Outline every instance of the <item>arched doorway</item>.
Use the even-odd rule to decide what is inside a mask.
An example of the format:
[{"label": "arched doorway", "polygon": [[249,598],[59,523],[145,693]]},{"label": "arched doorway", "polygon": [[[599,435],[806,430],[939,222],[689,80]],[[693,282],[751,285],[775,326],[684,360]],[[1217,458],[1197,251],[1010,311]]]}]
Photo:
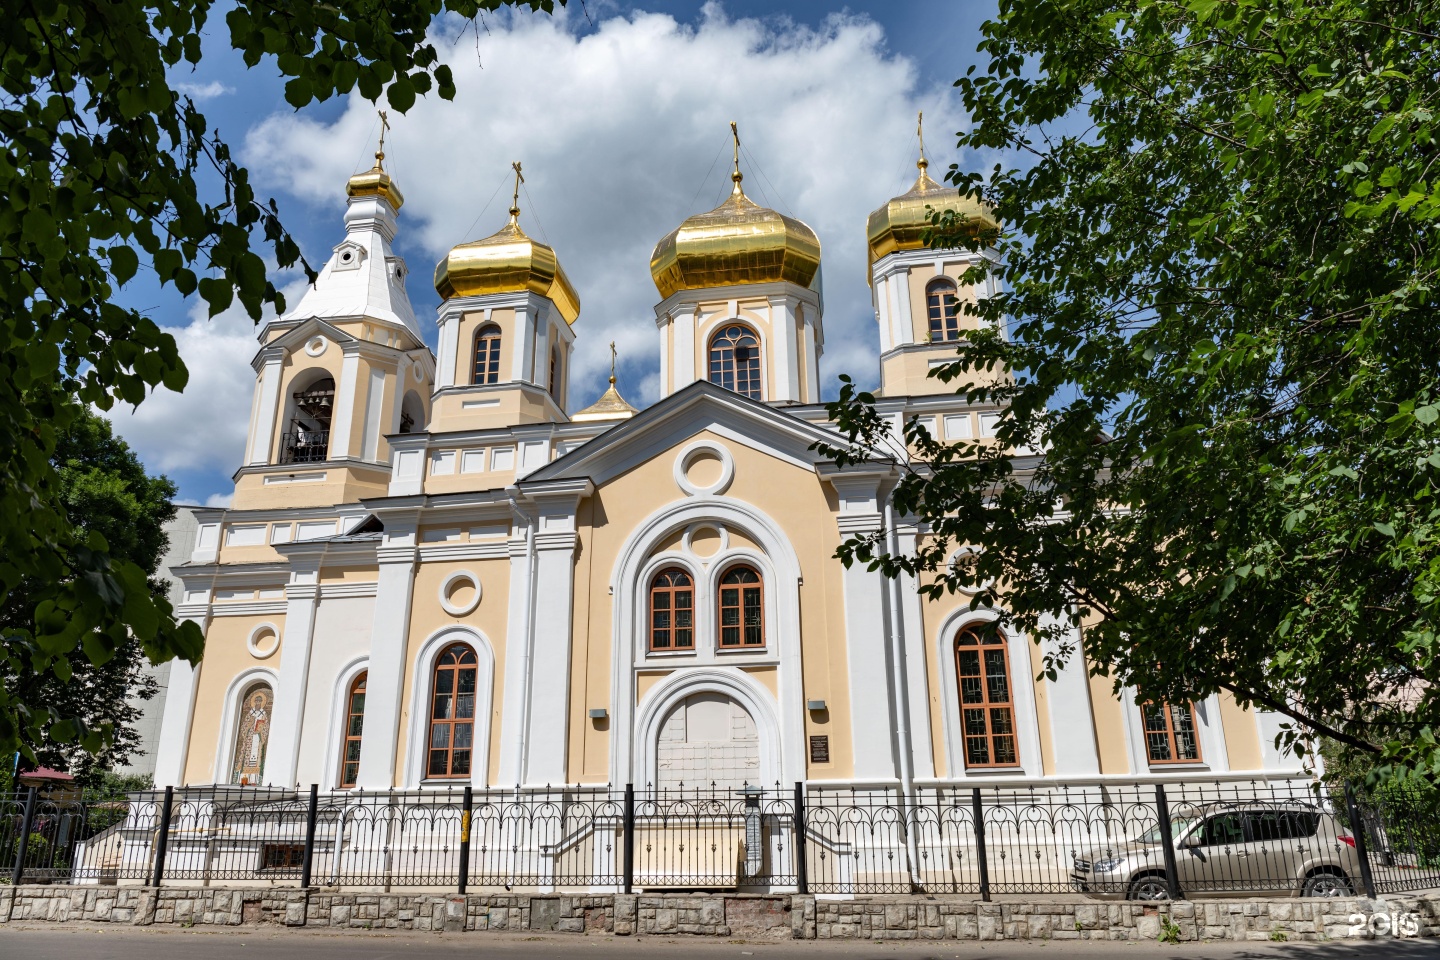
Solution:
[{"label": "arched doorway", "polygon": [[657,746],[657,786],[661,788],[708,788],[712,785],[721,790],[738,788],[747,783],[754,785],[760,780],[760,759],[759,740],[755,721],[740,703],[721,693],[703,692],[687,696],[673,707],[661,725]]}]

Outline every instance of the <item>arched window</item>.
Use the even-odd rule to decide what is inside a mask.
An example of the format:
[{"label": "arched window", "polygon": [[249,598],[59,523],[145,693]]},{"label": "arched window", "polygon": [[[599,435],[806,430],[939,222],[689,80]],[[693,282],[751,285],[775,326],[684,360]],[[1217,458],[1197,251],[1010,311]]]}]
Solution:
[{"label": "arched window", "polygon": [[465,644],[454,644],[443,651],[437,661],[434,671],[430,729],[426,778],[460,778],[470,776],[474,733],[477,673],[477,659],[473,650]]},{"label": "arched window", "polygon": [[293,393],[289,428],[282,436],[281,463],[323,462],[327,459],[329,438],[335,395],[335,380],[330,377],[324,377]]},{"label": "arched window", "polygon": [[560,377],[561,363],[559,346],[552,347],[549,370],[549,394],[557,405],[561,405],[561,390]]},{"label": "arched window", "polygon": [[501,350],[502,336],[500,326],[493,324],[488,324],[481,327],[475,334],[472,384],[481,385],[498,383],[500,378]]},{"label": "arched window", "polygon": [[340,788],[350,788],[355,786],[358,778],[366,687],[367,673],[362,671],[356,676],[351,685],[346,700],[346,721],[342,743],[342,765],[340,781]]},{"label": "arched window", "polygon": [[694,646],[694,590],[691,576],[683,570],[673,568],[662,571],[653,578],[650,590],[650,650],[692,650]]},{"label": "arched window", "polygon": [[756,400],[762,399],[759,341],[754,332],[747,327],[739,324],[728,324],[719,330],[711,339],[709,355],[709,380],[718,385]]},{"label": "arched window", "polygon": [[930,340],[935,343],[960,340],[959,311],[957,288],[953,281],[946,279],[931,281],[926,290]]},{"label": "arched window", "polygon": [[1019,765],[1012,696],[1008,672],[1008,652],[1005,638],[998,629],[990,626],[964,628],[957,638],[955,651],[966,767],[994,767]]},{"label": "arched window", "polygon": [[258,785],[262,782],[274,699],[273,691],[268,683],[258,682],[247,688],[240,700],[230,783],[241,785]]},{"label": "arched window", "polygon": [[1179,704],[1148,703],[1141,706],[1148,761],[1153,764],[1192,763],[1201,759],[1193,705],[1189,703]]},{"label": "arched window", "polygon": [[750,566],[735,566],[726,571],[720,580],[719,603],[719,631],[721,647],[764,647],[763,584],[760,574]]}]

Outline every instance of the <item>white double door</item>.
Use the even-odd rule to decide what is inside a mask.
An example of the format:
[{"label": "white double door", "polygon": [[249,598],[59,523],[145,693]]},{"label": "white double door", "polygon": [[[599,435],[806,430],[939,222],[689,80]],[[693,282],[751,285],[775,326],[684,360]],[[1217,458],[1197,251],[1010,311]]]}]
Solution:
[{"label": "white double door", "polygon": [[754,720],[741,705],[723,694],[697,693],[687,697],[673,708],[662,725],[657,747],[658,787],[665,788],[707,789],[713,784],[718,790],[734,790],[745,784],[758,785],[760,764],[758,735]]}]

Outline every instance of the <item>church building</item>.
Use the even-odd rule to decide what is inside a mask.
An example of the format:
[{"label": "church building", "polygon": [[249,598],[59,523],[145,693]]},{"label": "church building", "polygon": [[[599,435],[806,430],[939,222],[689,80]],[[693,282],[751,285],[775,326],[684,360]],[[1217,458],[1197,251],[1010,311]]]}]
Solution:
[{"label": "church building", "polygon": [[[597,404],[578,410],[570,374],[576,337],[584,334],[581,298],[551,247],[526,235],[517,203],[497,233],[453,247],[433,273],[442,302],[428,337],[406,294],[410,271],[393,249],[404,197],[382,163],[348,181],[344,233],[306,295],[260,332],[247,446],[230,508],[200,509],[194,554],[171,574],[184,585],[179,615],[201,624],[207,641],[201,664],[174,664],[158,749],[157,785],[319,785],[323,791],[408,789],[450,785],[511,789],[565,784],[683,786],[1036,784],[1298,773],[1299,763],[1274,749],[1279,719],[1217,696],[1190,704],[1146,705],[1073,661],[1053,680],[1038,678],[1044,649],[956,595],[925,601],[914,582],[842,565],[834,553],[849,535],[883,530],[892,550],[907,551],[925,532],[889,505],[898,470],[886,459],[839,467],[815,451],[816,442],[841,443],[821,401],[820,359],[825,348],[821,241],[807,224],[756,204],[744,192],[737,154],[731,196],[715,209],[690,216],[657,242],[651,259],[661,398],[643,411],[628,404],[614,378]],[[928,376],[975,323],[956,304],[997,292],[959,282],[979,254],[924,246],[928,211],[948,209],[988,222],[989,211],[931,179],[922,155],[915,185],[868,217],[868,266],[879,345],[879,409],[897,424],[919,415],[941,439],[991,442],[999,414]]]}]

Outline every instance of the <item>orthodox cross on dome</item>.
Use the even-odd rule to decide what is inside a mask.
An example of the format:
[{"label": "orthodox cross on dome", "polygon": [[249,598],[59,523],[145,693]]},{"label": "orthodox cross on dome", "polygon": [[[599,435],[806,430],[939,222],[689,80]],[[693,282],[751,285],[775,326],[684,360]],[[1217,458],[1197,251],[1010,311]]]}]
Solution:
[{"label": "orthodox cross on dome", "polygon": [[520,211],[518,205],[518,197],[521,186],[524,182],[521,163],[515,160],[512,165],[515,176],[514,188],[512,198],[512,204],[509,212],[511,217],[512,223],[515,222]]},{"label": "orthodox cross on dome", "polygon": [[615,342],[612,340],[609,345],[611,356],[611,370],[609,379],[609,383],[613,386],[616,382],[616,368],[617,354]]},{"label": "orthodox cross on dome", "polygon": [[739,155],[741,144],[738,134],[738,129],[736,121],[731,121],[729,125],[731,129],[734,147],[734,166],[731,178],[735,185],[734,192],[738,193],[742,192],[741,183],[743,179],[743,175],[740,170],[739,163]]},{"label": "orthodox cross on dome", "polygon": [[919,140],[919,158],[917,162],[917,166],[922,172],[926,170],[928,166],[928,161],[925,156],[924,142],[923,137],[923,111],[919,111],[917,115],[917,136]]},{"label": "orthodox cross on dome", "polygon": [[376,169],[383,169],[383,161],[385,157],[384,146],[386,134],[390,127],[387,114],[383,109],[378,111],[381,128],[377,150],[375,154]]}]

